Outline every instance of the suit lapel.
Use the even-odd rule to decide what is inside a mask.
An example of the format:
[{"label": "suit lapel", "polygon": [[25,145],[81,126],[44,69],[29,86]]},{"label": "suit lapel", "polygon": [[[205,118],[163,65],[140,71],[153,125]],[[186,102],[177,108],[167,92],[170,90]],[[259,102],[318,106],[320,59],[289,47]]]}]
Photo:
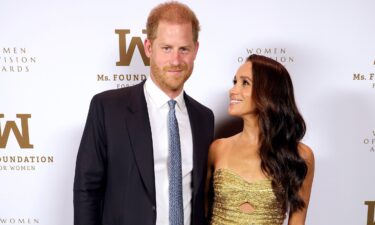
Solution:
[{"label": "suit lapel", "polygon": [[200,133],[199,128],[200,121],[199,120],[199,114],[194,104],[185,93],[184,95],[185,101],[188,112],[190,123],[192,133],[193,151],[193,202],[197,191],[198,187],[201,180],[204,168],[203,168],[205,164],[203,155],[204,153],[204,149],[200,149],[199,146],[202,146],[202,136],[198,134]]},{"label": "suit lapel", "polygon": [[153,148],[151,130],[148,113],[147,106],[143,90],[144,82],[143,83],[132,87],[132,91],[128,101],[130,102],[128,109],[129,112],[126,117],[126,122],[131,143],[137,165],[144,184],[150,197],[154,204],[156,203],[155,196],[155,182],[154,169]]},{"label": "suit lapel", "polygon": [[[144,94],[144,81],[141,84],[133,86],[129,98],[128,112],[126,116],[126,124],[130,138],[132,148],[139,171],[150,198],[156,205],[155,188],[154,161],[153,154],[153,147],[150,123],[148,114],[147,105]],[[197,193],[197,190],[202,178],[205,163],[204,160],[204,156],[206,149],[200,149],[199,147],[204,143],[203,136],[198,134],[200,134],[199,129],[200,119],[198,110],[189,96],[184,93],[184,97],[188,112],[192,132],[193,152],[193,202]]]}]

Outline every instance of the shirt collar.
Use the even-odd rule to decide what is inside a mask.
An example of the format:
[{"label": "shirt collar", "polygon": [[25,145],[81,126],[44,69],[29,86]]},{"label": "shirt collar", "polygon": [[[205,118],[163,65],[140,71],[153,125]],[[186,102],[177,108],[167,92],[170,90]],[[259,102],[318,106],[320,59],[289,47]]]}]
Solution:
[{"label": "shirt collar", "polygon": [[[160,108],[164,106],[170,100],[171,100],[169,96],[168,96],[153,82],[151,78],[149,79],[147,79],[145,83],[145,89],[148,96],[151,100],[156,106],[158,108]],[[174,99],[177,103],[177,107],[181,110],[185,109],[186,107],[183,95],[184,91],[180,91],[182,92],[175,98]]]}]

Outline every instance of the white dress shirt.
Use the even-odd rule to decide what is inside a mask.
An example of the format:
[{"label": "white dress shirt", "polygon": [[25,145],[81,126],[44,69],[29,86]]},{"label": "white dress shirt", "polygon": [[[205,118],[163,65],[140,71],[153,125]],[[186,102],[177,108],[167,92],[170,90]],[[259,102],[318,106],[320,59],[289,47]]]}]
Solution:
[{"label": "white dress shirt", "polygon": [[[168,117],[169,107],[167,102],[171,99],[150,79],[147,79],[144,86],[144,90],[148,111],[152,135],[154,162],[155,181],[156,201],[156,210],[157,216],[156,221],[156,225],[165,225],[169,224],[169,187],[168,164],[168,157],[169,153],[168,144]],[[189,118],[182,91],[174,100],[177,102],[175,110],[178,123],[180,138],[181,152],[183,192],[184,222],[185,225],[190,225],[191,221],[191,217],[192,181],[193,156],[191,128]]]}]

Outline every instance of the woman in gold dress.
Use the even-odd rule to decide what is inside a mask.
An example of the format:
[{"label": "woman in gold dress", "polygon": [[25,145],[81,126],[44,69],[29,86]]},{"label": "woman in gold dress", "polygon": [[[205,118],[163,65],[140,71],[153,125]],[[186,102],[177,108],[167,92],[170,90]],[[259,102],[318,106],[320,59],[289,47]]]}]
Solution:
[{"label": "woman in gold dress", "polygon": [[292,81],[286,68],[276,61],[267,57],[256,55],[251,55],[244,64],[240,66],[234,78],[233,85],[229,92],[230,100],[228,111],[230,115],[242,118],[243,122],[243,130],[239,133],[228,138],[218,139],[213,142],[209,150],[206,188],[207,194],[207,213],[210,219],[210,224],[215,225],[281,225],[288,216],[288,225],[304,225],[312,186],[314,170],[314,156],[312,150],[306,145],[301,142],[306,130],[305,123],[297,108],[294,97]]}]

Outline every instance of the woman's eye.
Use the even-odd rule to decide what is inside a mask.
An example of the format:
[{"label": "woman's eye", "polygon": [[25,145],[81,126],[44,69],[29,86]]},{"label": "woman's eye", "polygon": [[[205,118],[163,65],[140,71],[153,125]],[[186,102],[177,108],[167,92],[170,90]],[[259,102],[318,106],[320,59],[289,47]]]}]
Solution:
[{"label": "woman's eye", "polygon": [[248,81],[244,80],[243,83],[244,86],[250,85],[250,83]]},{"label": "woman's eye", "polygon": [[237,84],[237,80],[233,80],[233,85],[236,85]]}]

